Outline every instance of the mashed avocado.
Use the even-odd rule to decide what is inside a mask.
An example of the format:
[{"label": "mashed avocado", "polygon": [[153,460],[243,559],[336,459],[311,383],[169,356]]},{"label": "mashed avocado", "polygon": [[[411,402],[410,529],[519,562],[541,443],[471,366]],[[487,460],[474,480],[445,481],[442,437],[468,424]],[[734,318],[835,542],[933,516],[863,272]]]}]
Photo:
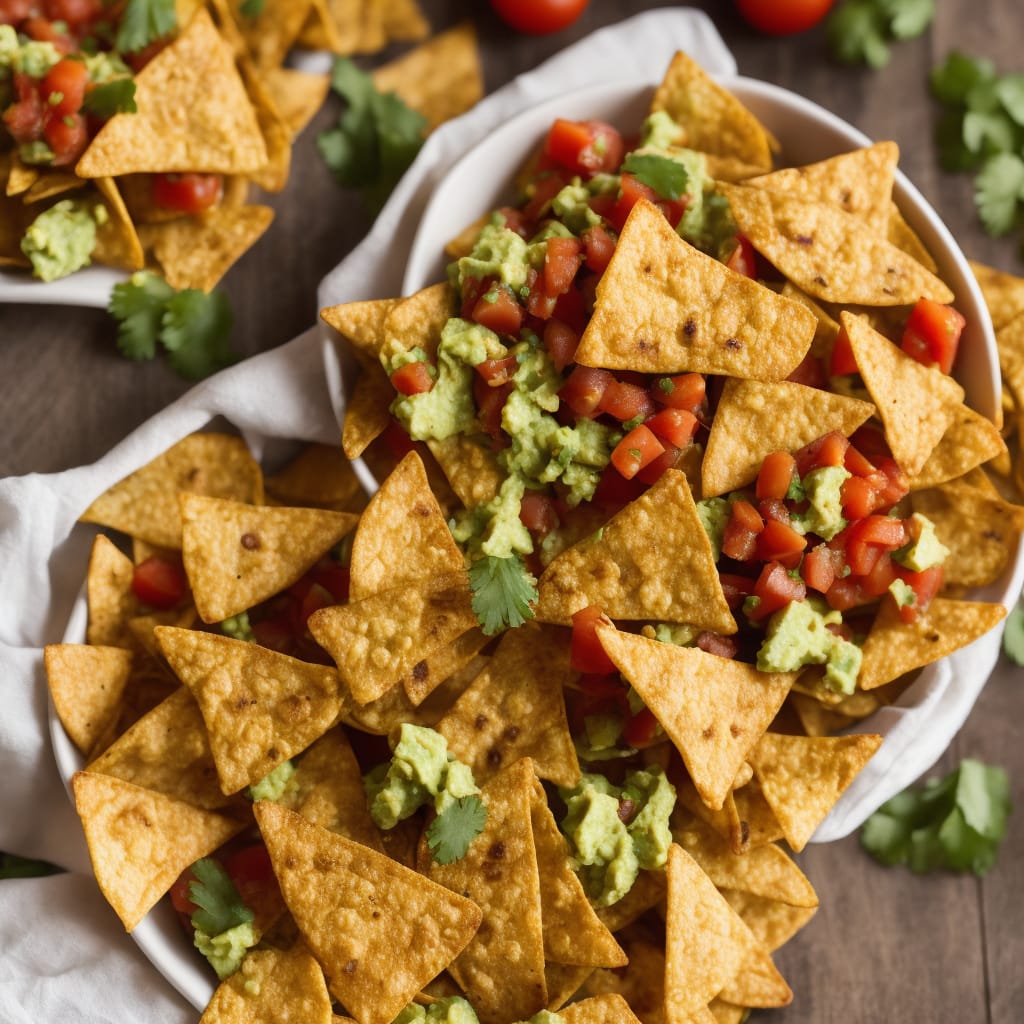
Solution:
[{"label": "mashed avocado", "polygon": [[793,516],[792,524],[798,531],[815,534],[825,540],[829,540],[846,527],[847,521],[842,514],[841,486],[852,475],[842,466],[827,466],[811,470],[801,480],[805,495],[810,504],[806,512]]},{"label": "mashed avocado", "polygon": [[721,554],[721,546],[724,533],[730,514],[731,504],[727,498],[721,497],[715,497],[698,501],[696,506],[699,519],[711,543],[716,563]]},{"label": "mashed avocado", "polygon": [[210,936],[196,927],[194,934],[194,945],[204,955],[216,972],[219,979],[224,980],[238,970],[247,951],[257,944],[258,940],[252,922],[245,922],[214,936]]},{"label": "mashed avocado", "polygon": [[295,767],[289,759],[279,765],[258,782],[249,787],[247,792],[250,799],[254,801],[262,800],[279,801],[292,784],[295,773]]},{"label": "mashed avocado", "polygon": [[32,40],[26,37],[20,39],[12,25],[0,25],[0,78],[6,77],[13,72],[26,74],[34,78],[43,78],[52,66],[58,63],[62,56],[52,42]]},{"label": "mashed avocado", "polygon": [[402,727],[390,762],[379,765],[366,775],[363,780],[372,819],[381,829],[390,829],[425,805],[432,804],[439,814],[455,800],[479,793],[470,768],[456,759],[448,752],[445,738],[435,730],[406,723]]},{"label": "mashed avocado", "polygon": [[783,609],[774,613],[769,620],[766,637],[757,654],[757,669],[766,672],[790,672],[806,665],[825,664],[825,684],[834,691],[848,695],[854,692],[862,660],[862,651],[856,644],[833,633],[827,626],[842,623],[841,612],[830,609],[815,597],[800,601],[792,601]]},{"label": "mashed avocado", "polygon": [[468,1002],[463,997],[453,996],[436,1000],[427,1007],[416,1004],[410,1004],[394,1019],[393,1024],[445,1024],[479,1024],[478,1017]]},{"label": "mashed avocado", "polygon": [[591,900],[598,906],[608,906],[618,901],[630,890],[640,870],[659,868],[665,864],[671,837],[668,821],[675,802],[675,790],[659,766],[629,773],[620,789],[602,775],[584,773],[576,788],[561,791],[568,810],[561,827],[571,844],[574,856],[579,865],[578,873]]},{"label": "mashed avocado", "polygon": [[220,628],[222,633],[235,639],[251,642],[255,640],[247,611],[230,617],[220,622]]},{"label": "mashed avocado", "polygon": [[557,193],[552,201],[552,211],[570,231],[576,234],[582,234],[587,228],[601,224],[602,218],[590,207],[589,202],[593,194],[587,186],[583,184],[579,178],[574,178],[572,182]]},{"label": "mashed avocado", "polygon": [[511,476],[504,480],[498,493],[492,501],[480,505],[468,512],[460,514],[452,523],[452,534],[456,541],[467,545],[472,556],[490,555],[501,558],[508,558],[515,554],[529,554],[533,549],[532,538],[520,519],[520,504],[525,491],[525,483],[521,477]]},{"label": "mashed avocado", "polygon": [[935,526],[927,517],[920,513],[913,513],[908,523],[912,541],[893,554],[893,559],[903,566],[917,573],[942,564],[951,552],[939,540],[935,532]]},{"label": "mashed avocado", "polygon": [[21,249],[32,264],[34,275],[47,282],[66,276],[89,264],[96,243],[97,223],[105,219],[105,211],[101,206],[94,210],[84,202],[64,199],[36,217],[21,240]]},{"label": "mashed avocado", "polygon": [[469,255],[460,258],[450,268],[451,281],[461,291],[466,278],[495,278],[516,292],[524,287],[530,266],[526,241],[518,234],[505,226],[504,218],[497,212],[481,231]]}]

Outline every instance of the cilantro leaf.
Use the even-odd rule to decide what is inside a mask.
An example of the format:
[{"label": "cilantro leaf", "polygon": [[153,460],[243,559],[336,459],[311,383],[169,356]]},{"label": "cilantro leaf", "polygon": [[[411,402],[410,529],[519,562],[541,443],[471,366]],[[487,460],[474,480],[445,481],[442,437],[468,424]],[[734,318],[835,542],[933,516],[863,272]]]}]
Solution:
[{"label": "cilantro leaf", "polygon": [[933,21],[935,14],[935,0],[878,0],[878,5],[888,19],[889,32],[896,40],[907,40],[921,35]]},{"label": "cilantro leaf", "polygon": [[674,160],[665,157],[649,154],[630,154],[625,160],[624,169],[632,174],[642,183],[653,189],[662,197],[669,200],[677,200],[687,194],[690,176],[685,166]]},{"label": "cilantro leaf", "polygon": [[239,8],[240,13],[244,16],[250,18],[255,18],[262,14],[265,6],[265,0],[243,0]]},{"label": "cilantro leaf", "polygon": [[110,118],[117,113],[137,113],[135,98],[136,83],[130,78],[123,77],[114,79],[94,85],[87,93],[82,105],[82,109],[104,119]]},{"label": "cilantro leaf", "polygon": [[469,570],[470,584],[473,592],[472,607],[486,636],[492,636],[506,628],[516,628],[535,616],[529,604],[537,600],[536,580],[519,557],[500,558],[493,556],[486,556],[473,564]]},{"label": "cilantro leaf", "polygon": [[1014,144],[1015,130],[1013,123],[1002,111],[976,110],[971,109],[964,114],[962,128],[963,142],[970,153],[986,156],[1010,152],[1015,148]]},{"label": "cilantro leaf", "polygon": [[886,803],[865,822],[861,834],[862,847],[877,860],[886,865],[904,864],[917,873],[941,869],[972,872],[981,876],[993,866],[1000,842],[1005,837],[1010,810],[1009,783],[1005,770],[966,758],[954,772],[942,779],[933,779],[904,791]]},{"label": "cilantro leaf", "polygon": [[929,80],[932,93],[940,102],[948,105],[965,103],[967,96],[974,87],[995,78],[995,69],[992,63],[986,59],[974,58],[953,50],[947,57],[945,61],[932,69]]},{"label": "cilantro leaf", "polygon": [[871,0],[849,0],[832,11],[826,24],[826,38],[832,52],[837,59],[848,64],[862,63],[874,69],[884,68],[890,60],[890,52],[886,40],[886,22],[882,13]]},{"label": "cilantro leaf", "polygon": [[479,797],[473,795],[457,799],[432,821],[426,831],[426,838],[434,861],[439,864],[448,864],[460,859],[466,854],[471,843],[484,829],[487,818],[487,809]]},{"label": "cilantro leaf", "polygon": [[1019,155],[1008,153],[999,153],[986,161],[975,180],[975,201],[981,221],[990,235],[996,236],[1005,234],[1014,228],[1019,220],[1019,204],[1024,201],[1024,159]]},{"label": "cilantro leaf", "polygon": [[210,858],[202,858],[192,864],[191,869],[197,880],[189,884],[189,898],[198,906],[190,918],[193,926],[212,937],[253,920],[253,912],[246,906],[232,880],[220,863]]},{"label": "cilantro leaf", "polygon": [[1016,664],[1024,666],[1024,607],[1016,605],[1010,611],[1006,619],[1002,642],[1002,650],[1010,660]]},{"label": "cilantro leaf", "polygon": [[117,345],[122,354],[131,359],[138,360],[152,359],[156,353],[165,304],[174,293],[174,289],[163,279],[149,272],[140,272],[132,275],[129,281],[114,285],[107,310],[120,321],[117,339]]},{"label": "cilantro leaf", "polygon": [[150,43],[174,31],[177,27],[177,18],[174,0],[128,0],[123,12],[115,43],[117,51],[133,53],[142,50]]},{"label": "cilantro leaf", "polygon": [[1024,74],[1009,74],[999,79],[995,86],[995,93],[1004,110],[1018,125],[1024,126]]},{"label": "cilantro leaf", "polygon": [[59,873],[61,869],[47,862],[22,857],[14,854],[0,853],[0,880],[21,878],[38,877]]},{"label": "cilantro leaf", "polygon": [[178,373],[189,379],[200,379],[228,365],[235,360],[228,343],[233,317],[228,299],[223,293],[213,292],[208,294],[196,289],[186,289],[175,294],[166,303],[161,326],[160,338],[170,355],[170,363]]}]

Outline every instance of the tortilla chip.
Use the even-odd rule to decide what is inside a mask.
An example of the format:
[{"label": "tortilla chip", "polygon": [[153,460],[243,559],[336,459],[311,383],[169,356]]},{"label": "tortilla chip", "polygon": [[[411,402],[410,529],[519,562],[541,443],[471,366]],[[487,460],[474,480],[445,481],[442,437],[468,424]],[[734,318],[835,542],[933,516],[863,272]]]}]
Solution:
[{"label": "tortilla chip", "polygon": [[481,435],[456,434],[440,441],[431,439],[426,442],[431,453],[444,473],[455,494],[466,508],[473,508],[491,501],[496,497],[505,478],[505,474],[491,445],[490,440]]},{"label": "tortilla chip", "polygon": [[8,165],[6,183],[6,195],[11,197],[23,195],[39,178],[42,172],[40,167],[24,163],[17,154],[12,154]]},{"label": "tortilla chip", "polygon": [[581,1000],[564,1008],[560,1013],[566,1024],[640,1024],[640,1019],[633,1013],[625,999],[618,993],[608,993]]},{"label": "tortilla chip", "polygon": [[641,869],[632,886],[621,899],[606,907],[597,908],[596,912],[599,918],[611,932],[620,932],[638,920],[649,910],[659,905],[664,900],[666,887],[664,870],[647,870]]},{"label": "tortilla chip", "polygon": [[381,299],[346,303],[321,309],[320,316],[328,325],[340,333],[358,350],[378,362],[383,343],[384,325],[390,312],[400,300],[392,299]]},{"label": "tortilla chip", "polygon": [[722,894],[768,951],[773,952],[791,939],[817,912],[817,906],[794,906],[763,896],[741,891],[721,889]]},{"label": "tortilla chip", "polygon": [[[616,514],[598,534],[571,547],[552,561],[539,579],[536,615],[540,621],[569,625],[574,613],[589,605],[597,605],[612,619],[642,620],[689,624],[724,634],[735,633],[736,626],[721,588],[710,541],[702,526],[684,473],[670,469],[647,491]],[[649,542],[652,535],[662,539],[656,546]]]},{"label": "tortilla chip", "polygon": [[726,198],[741,232],[748,237],[754,248],[798,286],[811,295],[824,301],[882,306],[912,305],[923,296],[948,304],[955,296],[945,283],[883,237],[875,234],[857,217],[827,203],[803,201],[785,194],[739,185],[719,185],[719,189]]},{"label": "tortilla chip", "polygon": [[138,612],[139,603],[131,589],[134,567],[132,561],[118,549],[107,536],[100,534],[93,540],[87,573],[86,590],[88,609],[87,642],[92,645],[130,648],[134,646],[127,621]]},{"label": "tortilla chip", "polygon": [[580,991],[581,987],[594,972],[594,968],[563,965],[547,962],[545,966],[545,980],[548,992],[548,1000],[547,1009],[551,1012],[561,1012],[561,1008]]},{"label": "tortilla chip", "polygon": [[123,693],[131,671],[132,652],[121,647],[84,644],[52,644],[45,647],[44,662],[48,685],[55,709],[63,727],[77,748],[84,754],[93,748],[97,740],[117,714]]},{"label": "tortilla chip", "polygon": [[1024,277],[996,269],[975,261],[968,261],[980,287],[992,320],[993,329],[998,332],[1019,314],[1024,312]]},{"label": "tortilla chip", "polygon": [[597,632],[603,648],[667,732],[679,752],[702,800],[713,809],[720,809],[747,754],[778,712],[795,678],[793,673],[762,673],[749,664],[708,654],[698,648],[686,648],[615,630],[613,626],[598,625]]},{"label": "tortilla chip", "polygon": [[461,859],[445,865],[431,860],[425,871],[431,879],[473,900],[484,912],[480,929],[449,969],[483,1024],[503,1024],[509,1020],[525,1020],[548,1003],[545,980],[540,878],[531,820],[531,807],[535,778],[532,762],[525,757],[502,771],[483,787],[481,797],[487,809],[486,825]]},{"label": "tortilla chip", "polygon": [[884,236],[889,227],[894,175],[899,156],[899,148],[895,142],[883,141],[809,165],[787,168],[746,180],[743,184],[786,194],[792,198],[807,201],[829,203],[858,218],[874,233]]},{"label": "tortilla chip", "polygon": [[990,420],[964,405],[956,409],[953,419],[919,471],[909,481],[912,490],[931,487],[962,476],[971,470],[1007,452],[1006,445],[999,431]]},{"label": "tortilla chip", "polygon": [[752,173],[765,173],[772,168],[772,150],[777,147],[775,141],[757,119],[737,98],[717,84],[692,58],[679,50],[675,55],[652,100],[650,112],[664,110],[683,130],[683,137],[677,141],[680,145],[742,164]]},{"label": "tortilla chip", "polygon": [[83,825],[93,869],[101,890],[127,930],[131,932],[184,870],[196,860],[211,853],[244,827],[244,823],[201,809],[110,776],[80,770],[71,778],[76,806]]},{"label": "tortilla chip", "polygon": [[414,665],[410,673],[402,678],[401,684],[411,704],[416,707],[423,703],[435,690],[454,674],[462,670],[490,640],[478,627],[465,633],[450,644]]},{"label": "tortilla chip", "polygon": [[455,304],[454,290],[446,281],[422,289],[411,296],[397,301],[388,312],[384,322],[380,341],[382,347],[375,353],[379,359],[381,352],[389,355],[419,347],[426,353],[428,360],[435,362],[441,332],[448,319],[453,315]]},{"label": "tortilla chip", "polygon": [[306,749],[337,721],[345,701],[339,690],[337,673],[330,667],[308,663],[244,641],[195,630],[159,627],[155,633],[171,668],[192,693],[202,712],[223,793],[230,794],[256,783],[284,761]]},{"label": "tortilla chip", "polygon": [[267,153],[254,110],[230,49],[206,12],[200,10],[182,32],[135,76],[137,113],[117,113],[102,126],[74,168],[77,175],[89,178],[144,172],[253,173],[266,165]]},{"label": "tortilla chip", "polygon": [[112,178],[103,177],[96,179],[96,186],[103,199],[103,206],[107,215],[106,220],[97,227],[96,244],[92,255],[95,262],[125,270],[134,271],[142,269],[145,263],[143,248],[135,227],[116,184]]},{"label": "tortilla chip", "polygon": [[664,983],[665,971],[665,956],[663,942],[655,940],[645,932],[639,932],[623,940],[630,962],[627,967],[613,970],[599,969],[593,971],[578,994],[588,997],[619,993],[645,1024],[663,1024],[667,1019]]},{"label": "tortilla chip", "polygon": [[952,378],[933,367],[924,366],[872,328],[862,319],[844,311],[839,317],[849,339],[857,366],[884,426],[886,439],[896,461],[912,477],[920,471],[935,447],[954,420],[963,402],[963,388]]},{"label": "tortilla chip", "polygon": [[848,437],[875,412],[870,403],[801,384],[787,381],[773,383],[727,379],[712,423],[702,464],[702,497],[707,498],[738,489],[755,480],[766,455],[779,450],[794,452],[830,431],[837,431]]},{"label": "tortilla chip", "polygon": [[361,491],[361,485],[343,451],[336,445],[310,443],[280,470],[264,480],[267,492],[284,505],[329,508],[345,511]]},{"label": "tortilla chip", "polygon": [[181,497],[182,553],[197,609],[204,622],[215,623],[243,612],[295,583],[356,525],[357,515],[332,510],[250,505],[225,499],[185,493]]},{"label": "tortilla chip", "polygon": [[526,756],[532,757],[538,776],[569,788],[579,781],[579,766],[566,715],[563,687],[579,676],[570,666],[568,639],[561,631],[529,623],[505,633],[488,665],[436,725],[454,754],[471,767],[478,783],[493,776],[500,768]]},{"label": "tortilla chip", "polygon": [[365,704],[382,696],[417,664],[479,624],[471,606],[471,595],[467,574],[463,572],[439,574],[427,580],[381,592],[350,604],[319,609],[308,618],[308,627],[314,638],[335,660],[341,677],[358,704]]},{"label": "tortilla chip", "polygon": [[877,616],[862,650],[863,659],[857,685],[864,690],[871,690],[893,680],[906,673],[931,663],[969,644],[997,625],[1006,615],[1006,608],[1000,604],[935,598],[913,623],[903,624],[894,601],[887,600],[882,602]]},{"label": "tortilla chip", "polygon": [[454,540],[444,515],[430,487],[422,461],[414,450],[409,453],[383,483],[361,516],[352,544],[350,598],[357,601],[382,591],[446,573],[458,573],[464,568],[465,560]]},{"label": "tortilla chip", "polygon": [[156,458],[116,484],[95,500],[80,517],[80,521],[111,527],[160,547],[181,548],[181,519],[178,493],[186,492],[259,504],[263,498],[262,473],[242,439],[230,435],[215,433],[199,433],[187,436]]},{"label": "tortilla chip", "polygon": [[575,357],[581,365],[655,373],[700,372],[763,380],[783,380],[801,363],[814,335],[815,319],[807,308],[728,268],[683,240],[654,205],[642,199],[633,207],[619,237],[614,254],[597,287],[594,311],[580,340]]},{"label": "tortilla chip", "polygon": [[789,695],[788,702],[795,712],[806,735],[811,736],[827,736],[835,734],[855,721],[853,717],[825,705],[815,697],[794,691]]},{"label": "tortilla chip", "polygon": [[354,459],[360,457],[371,443],[385,431],[392,422],[389,406],[395,395],[395,391],[383,369],[376,362],[364,361],[346,405],[342,437],[343,450],[348,457]]},{"label": "tortilla chip", "polygon": [[311,0],[264,0],[257,14],[253,15],[240,11],[245,0],[229,0],[229,6],[249,53],[262,74],[265,70],[279,68],[300,34],[310,12]]},{"label": "tortilla chip", "polygon": [[450,891],[379,853],[310,822],[298,814],[267,800],[255,803],[254,811],[285,900],[305,941],[326,972],[331,993],[363,1024],[389,1024],[420,990],[458,955],[472,938],[481,921],[481,910],[468,898]]},{"label": "tortilla chip", "polygon": [[890,206],[889,219],[886,231],[888,241],[906,253],[932,273],[937,273],[937,264],[929,251],[920,238],[903,217],[897,205],[893,202]]},{"label": "tortilla chip", "polygon": [[324,103],[330,87],[330,75],[311,73],[288,67],[266,68],[263,73],[267,88],[282,119],[288,129],[292,140],[301,133]]},{"label": "tortilla chip", "polygon": [[466,21],[440,34],[398,58],[372,71],[375,88],[382,93],[395,92],[409,107],[424,115],[432,129],[466,111],[482,98],[484,91],[483,74],[477,49],[476,32],[472,22]]},{"label": "tortilla chip", "polygon": [[759,942],[757,951],[747,957],[736,974],[720,993],[718,998],[730,1003],[746,1007],[769,1008],[785,1006],[792,1002],[793,994],[785,980],[774,964],[767,949]]},{"label": "tortilla chip", "polygon": [[301,946],[288,951],[271,948],[247,951],[238,970],[217,987],[198,1024],[281,1024],[283,1007],[288,1017],[303,1024],[332,1024],[331,1002],[322,969],[312,955]]}]

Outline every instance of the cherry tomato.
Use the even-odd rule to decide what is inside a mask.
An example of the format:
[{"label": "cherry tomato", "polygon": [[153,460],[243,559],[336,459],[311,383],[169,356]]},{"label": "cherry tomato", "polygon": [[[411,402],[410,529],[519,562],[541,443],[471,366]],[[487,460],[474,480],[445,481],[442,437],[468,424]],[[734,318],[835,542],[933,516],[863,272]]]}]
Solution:
[{"label": "cherry tomato", "polygon": [[199,213],[220,201],[223,191],[223,180],[220,174],[201,174],[195,173],[173,174],[155,174],[153,181],[153,197],[156,204],[164,208],[190,214]]},{"label": "cherry tomato", "polygon": [[145,604],[160,609],[172,608],[182,600],[188,587],[188,582],[183,568],[180,563],[169,561],[158,556],[152,556],[135,567],[131,584],[131,590],[136,597]]},{"label": "cherry tomato", "polygon": [[832,0],[736,0],[739,12],[750,25],[761,32],[773,35],[787,35],[801,32],[818,23],[828,12],[832,5]]},{"label": "cherry tomato", "polygon": [[491,5],[500,17],[514,29],[531,34],[542,35],[560,31],[576,21],[588,5],[589,0],[491,0]]}]

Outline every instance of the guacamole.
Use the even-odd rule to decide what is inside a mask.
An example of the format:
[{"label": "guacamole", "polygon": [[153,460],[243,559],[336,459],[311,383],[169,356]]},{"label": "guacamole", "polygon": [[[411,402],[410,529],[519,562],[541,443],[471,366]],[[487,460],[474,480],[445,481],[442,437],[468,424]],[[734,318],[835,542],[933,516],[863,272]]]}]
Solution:
[{"label": "guacamole", "polygon": [[295,768],[291,760],[286,760],[279,765],[258,782],[248,787],[247,794],[252,801],[262,800],[279,801],[293,784]]},{"label": "guacamole", "polygon": [[464,998],[456,996],[440,998],[428,1006],[411,1004],[401,1011],[392,1024],[454,1024],[479,1024],[478,1018],[471,1006]]},{"label": "guacamole", "polygon": [[843,482],[852,475],[842,466],[826,466],[811,470],[801,479],[804,495],[809,503],[808,511],[793,516],[792,526],[799,531],[813,533],[825,540],[830,540],[848,524],[842,513],[842,501],[841,490]]},{"label": "guacamole", "polygon": [[726,497],[714,497],[698,501],[696,506],[699,519],[711,543],[714,558],[716,563],[721,555],[721,546],[725,529],[730,516],[731,504]]},{"label": "guacamole", "polygon": [[217,935],[211,937],[197,927],[194,933],[194,945],[204,955],[216,972],[219,979],[223,980],[237,971],[247,951],[257,944],[258,940],[252,922],[244,922]]},{"label": "guacamole", "polygon": [[83,202],[66,199],[60,201],[39,215],[27,229],[21,241],[21,249],[32,264],[34,276],[49,282],[68,275],[81,268],[89,265],[96,242],[98,224],[106,221],[106,210],[101,206],[94,208]]},{"label": "guacamole", "polygon": [[238,640],[253,642],[255,638],[247,611],[230,617],[220,622],[220,629],[223,634]]},{"label": "guacamole", "polygon": [[927,517],[920,513],[914,513],[910,516],[908,525],[912,538],[909,543],[894,553],[893,559],[901,565],[915,572],[919,572],[941,565],[949,555],[949,550],[939,540],[935,532],[935,526]]}]

